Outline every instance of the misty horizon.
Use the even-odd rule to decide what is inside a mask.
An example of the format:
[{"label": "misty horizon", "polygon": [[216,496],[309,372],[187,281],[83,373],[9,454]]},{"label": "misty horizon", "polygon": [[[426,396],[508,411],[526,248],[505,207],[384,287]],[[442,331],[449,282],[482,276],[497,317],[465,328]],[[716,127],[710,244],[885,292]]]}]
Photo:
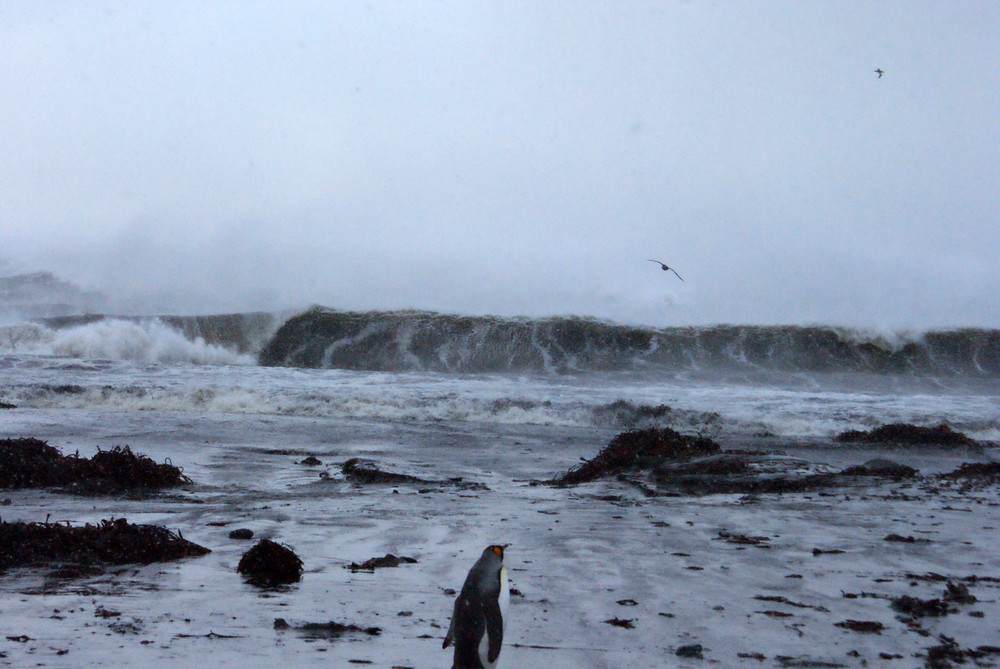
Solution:
[{"label": "misty horizon", "polygon": [[[112,311],[189,314],[298,310],[316,304],[349,311],[416,309],[459,314],[537,317],[575,315],[641,325],[816,324],[887,330],[1000,327],[1000,141],[1000,7],[984,3],[920,4],[893,1],[875,6],[679,3],[503,5],[471,4],[334,6],[305,2],[279,6],[90,2],[73,6],[0,6],[1,151],[10,158],[0,181],[0,270],[7,274],[44,270],[106,296]],[[677,269],[684,282],[646,260],[656,257]]]}]

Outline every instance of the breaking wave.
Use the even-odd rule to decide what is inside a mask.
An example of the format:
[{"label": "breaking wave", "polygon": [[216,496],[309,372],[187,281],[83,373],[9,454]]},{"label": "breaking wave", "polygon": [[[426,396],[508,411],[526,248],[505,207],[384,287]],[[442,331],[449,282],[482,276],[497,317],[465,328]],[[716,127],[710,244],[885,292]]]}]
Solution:
[{"label": "breaking wave", "polygon": [[841,328],[814,326],[730,326],[653,328],[618,325],[592,319],[571,317],[536,319],[455,316],[426,312],[348,312],[315,308],[284,323],[258,356],[262,365],[378,371],[427,371],[472,373],[535,372],[561,374],[581,372],[724,370],[800,372],[853,372],[988,377],[1000,376],[1000,330],[971,329],[888,335]]},{"label": "breaking wave", "polygon": [[0,327],[0,353],[21,353],[87,359],[127,360],[140,362],[179,363],[218,365],[248,365],[256,363],[253,356],[210,343],[198,336],[189,338],[180,330],[156,318],[143,320],[105,319],[57,329],[38,323],[25,323]]}]

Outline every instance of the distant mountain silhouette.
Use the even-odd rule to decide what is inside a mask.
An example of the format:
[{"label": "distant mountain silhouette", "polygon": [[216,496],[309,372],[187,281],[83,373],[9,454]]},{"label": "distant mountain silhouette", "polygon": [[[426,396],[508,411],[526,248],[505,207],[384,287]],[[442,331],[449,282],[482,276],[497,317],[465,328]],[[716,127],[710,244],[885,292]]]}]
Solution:
[{"label": "distant mountain silhouette", "polygon": [[101,310],[107,303],[104,295],[95,291],[87,291],[68,281],[59,278],[47,271],[34,272],[0,277],[0,317],[14,317],[28,319],[75,315]]}]

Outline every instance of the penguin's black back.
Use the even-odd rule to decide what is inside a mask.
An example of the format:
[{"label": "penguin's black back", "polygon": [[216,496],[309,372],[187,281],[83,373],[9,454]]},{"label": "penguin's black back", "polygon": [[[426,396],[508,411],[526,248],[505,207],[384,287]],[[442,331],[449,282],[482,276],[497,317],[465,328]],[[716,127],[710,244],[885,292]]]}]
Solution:
[{"label": "penguin's black back", "polygon": [[479,654],[480,643],[486,632],[485,606],[488,600],[496,600],[500,592],[499,569],[495,562],[500,559],[488,548],[470,571],[456,600],[453,614],[455,655],[452,669],[483,669]]}]

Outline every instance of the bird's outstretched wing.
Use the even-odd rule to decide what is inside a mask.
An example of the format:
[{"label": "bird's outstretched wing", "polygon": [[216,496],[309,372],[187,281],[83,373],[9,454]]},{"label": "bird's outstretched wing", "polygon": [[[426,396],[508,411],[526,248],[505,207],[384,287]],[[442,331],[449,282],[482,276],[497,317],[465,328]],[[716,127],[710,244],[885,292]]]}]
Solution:
[{"label": "bird's outstretched wing", "polygon": [[661,265],[665,265],[662,262],[654,259],[647,259],[648,261],[656,263]]},{"label": "bird's outstretched wing", "polygon": [[682,281],[684,281],[682,277],[672,268],[668,268]]}]

